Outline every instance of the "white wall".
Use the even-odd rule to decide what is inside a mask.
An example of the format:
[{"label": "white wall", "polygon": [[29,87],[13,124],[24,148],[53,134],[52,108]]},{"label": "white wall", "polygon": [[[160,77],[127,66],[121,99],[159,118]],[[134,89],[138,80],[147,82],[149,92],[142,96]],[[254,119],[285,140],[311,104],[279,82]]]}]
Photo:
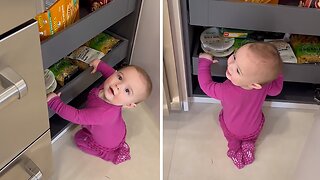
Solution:
[{"label": "white wall", "polygon": [[131,62],[131,64],[137,65],[143,68],[150,75],[153,85],[153,90],[150,96],[145,103],[150,109],[156,120],[159,120],[158,123],[160,123],[160,3],[158,0],[143,0],[140,19],[137,30],[137,34],[133,51]]}]

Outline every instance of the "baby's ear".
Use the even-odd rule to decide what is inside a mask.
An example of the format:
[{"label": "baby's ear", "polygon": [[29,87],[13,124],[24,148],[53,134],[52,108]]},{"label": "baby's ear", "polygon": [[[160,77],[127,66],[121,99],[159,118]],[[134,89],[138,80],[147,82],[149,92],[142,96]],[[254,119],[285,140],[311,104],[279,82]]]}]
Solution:
[{"label": "baby's ear", "polygon": [[131,103],[127,105],[122,106],[125,108],[132,109],[130,108],[135,108],[137,105],[135,103]]},{"label": "baby's ear", "polygon": [[263,87],[261,85],[257,83],[254,83],[249,86],[253,89],[261,89]]}]

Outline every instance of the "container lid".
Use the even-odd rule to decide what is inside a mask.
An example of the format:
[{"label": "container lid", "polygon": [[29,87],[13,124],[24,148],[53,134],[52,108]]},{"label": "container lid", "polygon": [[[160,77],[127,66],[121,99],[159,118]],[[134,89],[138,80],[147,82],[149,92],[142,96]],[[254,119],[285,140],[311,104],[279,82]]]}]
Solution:
[{"label": "container lid", "polygon": [[212,55],[215,57],[224,57],[228,56],[233,53],[234,49],[235,51],[234,47],[232,47],[224,51],[219,52],[215,51],[212,50],[205,47],[203,46],[205,45],[201,44],[201,49],[202,47],[203,51]]},{"label": "container lid", "polygon": [[201,43],[207,48],[205,49],[210,49],[216,52],[220,52],[225,51],[232,47],[235,41],[235,39],[233,38],[225,38],[221,33],[218,28],[214,27],[213,28],[209,28],[202,32],[200,38]]},{"label": "container lid", "polygon": [[53,72],[48,69],[45,69],[44,71],[45,87],[47,91],[47,92],[47,93],[51,93],[49,92],[48,91],[48,90],[52,89],[54,89],[50,91],[53,92],[57,85],[57,83],[55,79],[55,77],[53,73]]},{"label": "container lid", "polygon": [[57,81],[55,80],[53,84],[48,88],[46,90],[47,95],[48,94],[52,92],[56,89],[57,85]]}]

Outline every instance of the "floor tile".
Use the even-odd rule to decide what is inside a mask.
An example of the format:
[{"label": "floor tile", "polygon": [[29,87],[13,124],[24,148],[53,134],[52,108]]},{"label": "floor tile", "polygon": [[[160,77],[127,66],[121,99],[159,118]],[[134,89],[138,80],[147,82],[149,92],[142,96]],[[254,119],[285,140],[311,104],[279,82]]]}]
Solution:
[{"label": "floor tile", "polygon": [[288,180],[292,178],[304,145],[314,120],[314,110],[275,108],[265,107],[264,110],[266,118],[266,123],[257,143],[256,159],[254,163],[240,170],[235,167],[232,162],[226,155],[227,147],[227,143],[218,124],[218,114],[221,108],[218,104],[193,103],[189,112],[179,113],[173,113],[174,120],[179,122],[179,126],[170,126],[171,115],[164,122],[164,134],[168,128],[173,129],[177,127],[175,136],[171,136],[167,134],[164,135],[164,145],[167,145],[166,141],[174,141],[174,148],[172,148],[170,166],[168,178],[168,180],[191,180],[196,179],[207,180],[246,180],[251,179],[268,180],[272,178],[274,180]]},{"label": "floor tile", "polygon": [[84,153],[75,147],[72,137],[79,128],[79,126],[73,128],[65,134],[53,144],[54,168],[54,177],[59,180],[68,180],[72,179],[77,180],[89,180],[87,179],[102,180],[114,179],[123,180],[159,180],[160,176],[160,147],[159,124],[149,112],[148,108],[143,103],[133,110],[128,110],[124,111],[123,115],[127,125],[127,142],[130,146],[132,159],[118,165],[113,165],[112,163],[104,161],[95,157]]}]

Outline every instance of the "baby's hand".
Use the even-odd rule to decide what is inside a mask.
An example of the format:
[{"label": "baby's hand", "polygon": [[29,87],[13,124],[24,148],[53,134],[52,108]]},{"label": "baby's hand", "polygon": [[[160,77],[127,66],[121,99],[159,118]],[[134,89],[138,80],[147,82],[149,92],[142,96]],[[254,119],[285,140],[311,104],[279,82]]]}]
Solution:
[{"label": "baby's hand", "polygon": [[60,92],[57,94],[53,92],[51,94],[50,92],[47,96],[47,102],[48,102],[53,98],[57,96],[60,96],[61,94],[61,92]]},{"label": "baby's hand", "polygon": [[96,59],[92,61],[91,61],[89,65],[90,66],[94,67],[93,68],[93,71],[92,69],[91,73],[95,73],[97,69],[98,65],[99,64],[101,60],[100,59]]},{"label": "baby's hand", "polygon": [[218,61],[217,60],[213,60],[213,58],[210,54],[206,53],[200,53],[199,56],[199,58],[204,58],[211,61],[213,63],[217,63]]}]

